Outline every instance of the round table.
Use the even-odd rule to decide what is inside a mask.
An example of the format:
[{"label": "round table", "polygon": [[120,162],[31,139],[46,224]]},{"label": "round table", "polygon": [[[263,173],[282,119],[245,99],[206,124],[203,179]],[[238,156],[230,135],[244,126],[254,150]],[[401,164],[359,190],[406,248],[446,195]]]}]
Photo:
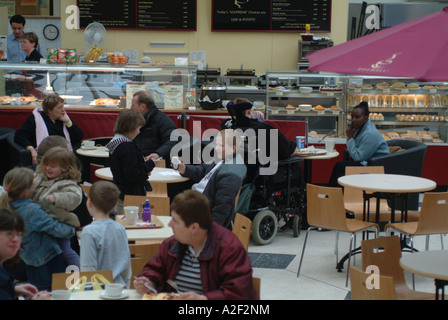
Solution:
[{"label": "round table", "polygon": [[109,157],[109,151],[106,147],[102,146],[98,146],[93,149],[90,149],[80,148],[75,151],[80,155],[88,157],[107,158]]},{"label": "round table", "polygon": [[[152,171],[150,176],[148,177],[148,181],[150,182],[153,189],[148,195],[159,196],[167,196],[167,183],[177,183],[187,181],[189,180],[189,178],[181,176],[178,172],[173,169],[167,168],[155,167]],[[105,167],[96,170],[95,173],[96,176],[102,179],[112,181],[113,177],[110,167]]]},{"label": "round table", "polygon": [[[328,151],[324,154],[310,155],[296,155],[299,157],[303,159],[304,161],[304,177],[305,183],[312,183],[312,160],[326,160],[335,158],[339,156],[339,152],[335,150],[329,152]],[[317,148],[314,150],[318,151],[325,150],[323,149],[319,149]]]},{"label": "round table", "polygon": [[429,251],[423,251],[410,254],[403,256],[400,260],[400,266],[404,269],[412,273],[435,279],[436,291],[436,300],[439,296],[439,290],[442,290],[442,300],[444,297],[444,286],[448,284],[448,251],[444,250],[434,250]]},{"label": "round table", "polygon": [[437,186],[434,181],[424,178],[406,175],[388,174],[356,174],[354,175],[349,175],[341,177],[338,180],[339,184],[369,192],[401,193],[408,193],[423,192],[432,190]]},{"label": "round table", "polygon": [[122,292],[124,293],[122,297],[110,299],[112,298],[106,298],[104,290],[92,290],[76,292],[72,292],[70,300],[142,300],[142,295],[138,293],[135,289],[126,289]]}]

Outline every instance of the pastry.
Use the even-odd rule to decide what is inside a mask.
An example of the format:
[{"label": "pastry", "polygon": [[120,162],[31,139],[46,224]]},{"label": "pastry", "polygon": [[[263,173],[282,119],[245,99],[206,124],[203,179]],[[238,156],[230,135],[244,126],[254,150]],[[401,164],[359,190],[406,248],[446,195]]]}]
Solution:
[{"label": "pastry", "polygon": [[391,85],[393,87],[391,88],[400,89],[405,88],[405,83],[403,82],[396,82]]},{"label": "pastry", "polygon": [[291,105],[288,105],[284,108],[287,110],[296,110],[297,108],[296,107]]},{"label": "pastry", "polygon": [[408,85],[407,83],[407,88],[412,89],[417,89],[419,88],[419,84],[417,83],[409,83]]},{"label": "pastry", "polygon": [[342,110],[342,108],[336,105],[334,105],[330,107],[330,110],[334,111],[338,111]]},{"label": "pastry", "polygon": [[325,111],[326,110],[325,107],[321,106],[322,105],[318,105],[314,107],[313,110],[318,111]]},{"label": "pastry", "polygon": [[390,84],[387,82],[381,82],[377,84],[376,83],[376,88],[379,89],[386,89],[390,87]]},{"label": "pastry", "polygon": [[179,296],[177,294],[173,293],[160,293],[156,295],[145,294],[142,296],[142,300],[178,300],[179,298]]}]

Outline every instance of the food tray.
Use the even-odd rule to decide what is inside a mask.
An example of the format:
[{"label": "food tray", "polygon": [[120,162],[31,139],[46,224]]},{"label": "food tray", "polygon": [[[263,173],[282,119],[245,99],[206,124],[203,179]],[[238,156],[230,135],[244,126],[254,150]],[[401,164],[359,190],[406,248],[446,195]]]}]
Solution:
[{"label": "food tray", "polygon": [[140,219],[137,221],[137,225],[128,225],[126,222],[125,216],[123,215],[117,215],[115,220],[125,227],[125,229],[151,229],[162,228],[164,225],[157,216],[153,215],[151,217],[151,222],[149,223],[144,222]]}]

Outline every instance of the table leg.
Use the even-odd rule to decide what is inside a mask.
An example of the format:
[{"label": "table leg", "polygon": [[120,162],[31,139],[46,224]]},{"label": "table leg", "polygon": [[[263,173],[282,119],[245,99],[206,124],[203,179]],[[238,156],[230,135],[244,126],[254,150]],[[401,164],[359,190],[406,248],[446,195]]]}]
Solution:
[{"label": "table leg", "polygon": [[445,300],[445,292],[444,288],[447,284],[448,286],[448,281],[443,280],[435,279],[436,292],[435,293],[436,300],[439,300],[439,291],[441,292],[440,299],[441,300]]}]

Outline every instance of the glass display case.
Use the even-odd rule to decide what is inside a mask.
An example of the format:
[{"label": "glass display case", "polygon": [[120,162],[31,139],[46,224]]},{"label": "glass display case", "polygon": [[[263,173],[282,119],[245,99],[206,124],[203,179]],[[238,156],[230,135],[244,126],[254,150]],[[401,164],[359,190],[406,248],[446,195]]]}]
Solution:
[{"label": "glass display case", "polygon": [[54,92],[63,96],[68,104],[73,106],[114,107],[129,105],[134,92],[144,89],[149,90],[154,96],[158,108],[179,109],[195,106],[196,100],[196,66],[185,66],[133,65],[115,66],[107,64],[74,64],[70,65],[25,63],[15,63],[0,62],[0,104],[17,105],[31,104],[40,100],[47,94]]},{"label": "glass display case", "polygon": [[304,120],[308,122],[308,139],[319,138],[327,136],[344,137],[346,124],[345,109],[345,83],[346,79],[343,75],[329,73],[327,74],[318,74],[295,72],[267,72],[266,77],[266,108],[265,113],[267,119],[276,120]]},{"label": "glass display case", "polygon": [[353,76],[348,78],[346,91],[347,117],[347,123],[350,123],[350,111],[363,100],[369,103],[370,119],[383,135],[386,140],[397,139],[415,140],[430,143],[447,143],[448,113],[448,83],[420,83],[410,79],[357,77]]},{"label": "glass display case", "polygon": [[346,75],[330,73],[295,72],[267,72],[266,77],[267,86],[266,95],[266,119],[303,120],[308,120],[308,138],[319,138],[313,142],[318,142],[328,135],[345,138],[345,131],[351,120],[350,117],[352,109],[362,101],[369,102],[370,119],[383,135],[386,140],[395,139],[407,139],[436,144],[445,144],[448,139],[448,82],[419,83],[411,79],[389,78]]}]

